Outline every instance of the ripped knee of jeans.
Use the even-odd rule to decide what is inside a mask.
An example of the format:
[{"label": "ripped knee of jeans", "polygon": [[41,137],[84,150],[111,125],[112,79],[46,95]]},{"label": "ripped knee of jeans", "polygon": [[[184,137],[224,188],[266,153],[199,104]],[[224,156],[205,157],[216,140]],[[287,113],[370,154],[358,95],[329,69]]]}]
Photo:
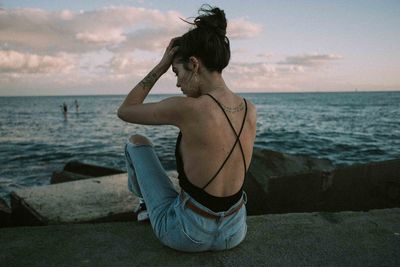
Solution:
[{"label": "ripped knee of jeans", "polygon": [[136,134],[134,134],[128,138],[128,142],[134,145],[135,146],[153,146],[152,142],[146,137],[142,135]]}]

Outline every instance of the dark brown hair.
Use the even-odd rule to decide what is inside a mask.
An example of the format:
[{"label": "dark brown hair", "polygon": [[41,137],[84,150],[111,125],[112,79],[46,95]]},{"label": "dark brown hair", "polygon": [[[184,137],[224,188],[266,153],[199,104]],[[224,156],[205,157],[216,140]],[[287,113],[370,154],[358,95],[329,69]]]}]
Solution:
[{"label": "dark brown hair", "polygon": [[191,24],[195,26],[195,27],[174,41],[173,47],[179,46],[176,56],[181,62],[186,63],[188,62],[190,56],[195,56],[199,58],[207,69],[212,72],[215,71],[221,73],[224,68],[228,65],[230,58],[230,45],[229,40],[226,35],[227,22],[224,11],[216,7],[212,7],[209,5],[203,5],[199,10],[199,15],[195,18],[193,23],[187,22]]}]

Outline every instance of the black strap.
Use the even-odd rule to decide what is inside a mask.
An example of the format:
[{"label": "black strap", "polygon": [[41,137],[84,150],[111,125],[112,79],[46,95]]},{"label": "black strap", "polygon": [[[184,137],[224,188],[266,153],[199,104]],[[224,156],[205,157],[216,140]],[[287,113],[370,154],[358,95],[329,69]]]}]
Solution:
[{"label": "black strap", "polygon": [[223,112],[229,123],[229,124],[233,131],[236,137],[236,140],[232,148],[223,163],[215,174],[209,181],[206,185],[202,187],[203,190],[213,181],[222,169],[225,164],[231,155],[237,143],[239,143],[240,149],[241,151],[244,164],[244,177],[246,174],[246,168],[247,170],[246,164],[245,157],[242,145],[240,141],[240,136],[242,132],[247,114],[247,104],[246,99],[244,99],[245,105],[245,112],[242,123],[239,133],[237,133],[230,120],[222,106],[211,94],[206,94],[209,96],[216,102]]}]

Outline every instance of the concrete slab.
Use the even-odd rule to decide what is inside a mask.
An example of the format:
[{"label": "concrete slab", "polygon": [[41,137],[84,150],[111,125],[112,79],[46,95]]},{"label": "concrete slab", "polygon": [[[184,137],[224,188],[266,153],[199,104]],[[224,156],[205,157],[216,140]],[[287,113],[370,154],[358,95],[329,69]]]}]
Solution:
[{"label": "concrete slab", "polygon": [[11,201],[13,213],[18,213],[18,210],[24,209],[33,215],[37,220],[37,224],[54,224],[84,222],[89,222],[117,214],[132,212],[138,201],[127,188],[127,174],[119,174],[115,175],[50,185],[33,187],[15,190],[11,195]]},{"label": "concrete slab", "polygon": [[[19,189],[11,193],[11,203],[13,216],[14,220],[17,225],[40,225],[63,224],[88,222],[121,221],[134,219],[133,211],[138,203],[138,199],[127,189],[127,173],[114,175],[56,184]],[[176,171],[168,173],[178,191],[179,189]]]},{"label": "concrete slab", "polygon": [[149,225],[135,222],[125,222],[98,224],[55,225],[39,227],[0,228],[0,266],[7,266],[400,266],[400,208],[376,210],[366,212],[314,213],[304,213],[254,216],[248,218],[248,234],[245,241],[239,246],[229,251],[200,253],[193,254],[177,252],[161,245],[155,237]]}]

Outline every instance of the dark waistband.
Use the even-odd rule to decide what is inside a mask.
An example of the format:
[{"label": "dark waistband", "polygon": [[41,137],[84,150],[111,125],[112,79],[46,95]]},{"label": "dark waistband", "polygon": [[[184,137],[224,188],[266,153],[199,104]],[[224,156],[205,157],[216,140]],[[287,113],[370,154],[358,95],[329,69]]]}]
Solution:
[{"label": "dark waistband", "polygon": [[209,194],[204,190],[194,185],[189,181],[185,175],[180,174],[178,178],[180,187],[196,201],[214,212],[226,211],[236,203],[239,201],[243,194],[243,189],[241,188],[238,192],[231,196],[223,197],[217,197]]},{"label": "dark waistband", "polygon": [[184,201],[184,206],[190,209],[194,212],[202,216],[203,217],[213,219],[218,219],[222,217],[228,217],[234,214],[240,210],[245,203],[245,201],[242,196],[238,204],[237,202],[233,207],[220,215],[206,211],[207,210],[202,209],[192,202],[191,199],[187,199],[186,202],[185,199],[184,194],[186,194],[190,196],[189,194],[185,193],[183,193],[183,189],[180,195],[181,202],[182,201]]}]

